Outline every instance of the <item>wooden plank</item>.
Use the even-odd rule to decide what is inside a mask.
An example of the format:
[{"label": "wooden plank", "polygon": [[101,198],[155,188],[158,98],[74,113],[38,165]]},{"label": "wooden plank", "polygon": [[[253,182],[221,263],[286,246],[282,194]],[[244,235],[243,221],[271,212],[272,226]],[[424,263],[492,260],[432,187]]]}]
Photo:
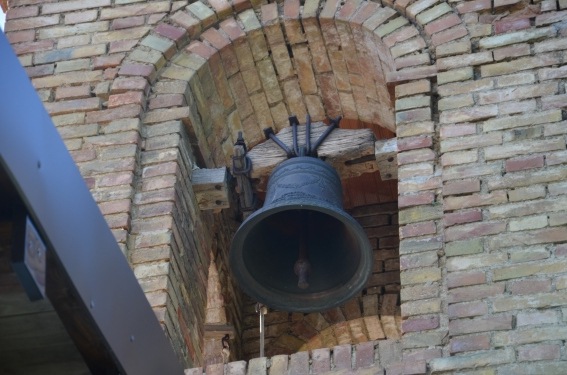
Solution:
[{"label": "wooden plank", "polygon": [[193,189],[195,193],[200,210],[218,210],[229,207],[229,202],[227,176],[227,171],[225,167],[212,169],[198,169],[194,170],[191,177]]},{"label": "wooden plank", "polygon": [[47,299],[38,301],[31,302],[20,287],[20,290],[9,293],[0,293],[0,318],[24,314],[38,313],[39,312],[53,311],[54,309]]},{"label": "wooden plank", "polygon": [[[375,136],[371,129],[343,129],[337,128],[330,133],[317,150],[318,157],[324,160],[336,169],[342,179],[376,171],[377,167],[375,160]],[[270,139],[256,146],[248,152],[252,165],[251,178],[260,180],[256,189],[261,191],[265,190],[267,180],[273,169],[280,163],[287,159],[285,152]],[[293,148],[292,127],[286,127],[276,135],[280,140],[290,148]],[[312,146],[327,127],[322,122],[312,123],[310,137]],[[298,144],[302,147],[305,143],[305,125],[298,125]]]},{"label": "wooden plank", "polygon": [[390,180],[398,178],[397,153],[397,141],[396,137],[391,139],[381,140],[377,140],[375,143],[375,154],[376,160],[382,181]]}]

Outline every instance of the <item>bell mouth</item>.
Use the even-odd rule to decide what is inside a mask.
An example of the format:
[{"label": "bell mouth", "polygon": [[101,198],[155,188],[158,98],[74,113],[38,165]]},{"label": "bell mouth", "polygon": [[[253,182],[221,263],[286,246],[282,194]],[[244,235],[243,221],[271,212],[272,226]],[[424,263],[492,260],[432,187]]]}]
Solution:
[{"label": "bell mouth", "polygon": [[[272,206],[267,209],[262,209],[251,215],[239,229],[234,238],[230,253],[231,270],[244,292],[256,300],[268,306],[282,311],[305,312],[324,311],[342,304],[355,296],[365,286],[372,269],[373,250],[362,227],[347,213],[334,207],[326,207],[319,202],[318,206],[309,204]],[[307,255],[310,265],[307,288],[298,284],[298,276],[293,268],[298,260],[301,233],[306,230],[308,234],[306,239]]]}]

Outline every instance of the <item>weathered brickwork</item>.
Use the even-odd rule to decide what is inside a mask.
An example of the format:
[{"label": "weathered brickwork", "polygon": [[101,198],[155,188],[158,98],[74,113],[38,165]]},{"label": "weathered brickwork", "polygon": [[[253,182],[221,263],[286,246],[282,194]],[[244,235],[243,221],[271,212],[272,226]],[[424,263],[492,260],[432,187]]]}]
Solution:
[{"label": "weathered brickwork", "polygon": [[[191,185],[192,169],[231,166],[232,145],[241,131],[250,148],[264,140],[263,127],[283,128],[290,114],[319,121],[340,115],[395,132],[398,148],[398,208],[388,211],[388,225],[369,224],[367,230],[377,249],[375,272],[364,294],[333,312],[305,315],[269,312],[268,342],[280,340],[270,353],[271,360],[259,359],[187,370],[191,373],[314,373],[345,372],[381,374],[461,373],[470,374],[564,373],[566,359],[567,285],[566,146],[567,2],[551,0],[522,1],[348,0],[222,1],[10,0],[5,32],[65,142],[172,343],[186,367],[203,366],[203,342],[209,263],[218,270],[228,320],[241,335],[233,344],[232,359],[254,357],[257,335],[253,303],[245,303],[232,283],[226,259],[231,233],[237,226],[232,209],[218,213],[199,211]],[[401,328],[400,338],[377,334],[391,323]],[[381,310],[395,297],[398,311],[387,314]],[[365,205],[352,211],[359,220],[379,220],[356,214],[369,209]]]}]

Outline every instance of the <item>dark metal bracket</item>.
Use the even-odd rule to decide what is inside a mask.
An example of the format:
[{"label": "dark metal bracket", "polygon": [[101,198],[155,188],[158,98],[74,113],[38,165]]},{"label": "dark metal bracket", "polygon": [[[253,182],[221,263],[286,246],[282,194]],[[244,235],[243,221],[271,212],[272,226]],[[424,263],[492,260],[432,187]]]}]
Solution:
[{"label": "dark metal bracket", "polygon": [[338,127],[342,118],[341,116],[330,120],[330,124],[324,132],[324,133],[320,135],[313,145],[311,145],[311,118],[308,114],[306,119],[305,140],[305,146],[298,146],[298,128],[299,122],[296,116],[290,116],[289,119],[290,126],[292,127],[292,133],[293,145],[291,149],[276,136],[272,128],[268,128],[264,129],[264,132],[266,139],[270,139],[286,153],[288,159],[293,157],[302,156],[317,157],[317,149],[333,130]]},{"label": "dark metal bracket", "polygon": [[[246,217],[257,208],[257,201],[250,175],[252,167],[252,162],[247,155],[247,148],[241,132],[239,132],[237,140],[234,145],[234,154],[232,157],[232,175],[237,179],[238,192],[240,196],[240,208]],[[298,128],[299,122],[296,116],[290,116],[289,121],[292,131],[292,135],[293,143],[291,148],[280,140],[276,135],[272,128],[265,128],[264,131],[265,138],[271,140],[286,153],[287,159],[300,156],[317,157],[317,149],[333,130],[338,127],[341,120],[341,115],[334,119],[330,119],[330,124],[313,144],[311,142],[311,117],[307,114],[305,133],[305,144],[299,147],[298,136]]]}]

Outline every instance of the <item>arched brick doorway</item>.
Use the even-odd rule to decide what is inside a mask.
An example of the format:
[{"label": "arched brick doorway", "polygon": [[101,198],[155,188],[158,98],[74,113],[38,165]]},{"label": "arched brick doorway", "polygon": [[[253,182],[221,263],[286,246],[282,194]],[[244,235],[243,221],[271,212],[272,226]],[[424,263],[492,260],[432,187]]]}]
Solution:
[{"label": "arched brick doorway", "polygon": [[[427,42],[405,16],[390,8],[376,3],[340,2],[325,2],[320,12],[310,2],[299,7],[299,2],[289,1],[280,6],[274,3],[238,12],[220,12],[196,2],[173,14],[170,19],[174,25],[160,24],[124,61],[119,71],[123,77],[137,75],[156,49],[161,52],[154,63],[157,73],[148,70],[145,78],[153,81],[143,122],[146,136],[146,145],[159,143],[163,136],[157,129],[174,123],[177,141],[176,159],[184,164],[175,173],[190,177],[193,168],[209,168],[230,165],[232,149],[238,131],[243,133],[250,149],[263,140],[262,129],[266,127],[283,128],[289,115],[296,114],[300,118],[308,113],[315,122],[341,114],[353,127],[370,126],[379,137],[389,138],[397,132],[400,174],[397,192],[390,183],[387,202],[381,201],[377,176],[362,176],[359,181],[344,181],[345,187],[352,199],[346,207],[367,207],[394,204],[399,196],[402,208],[410,207],[400,219],[402,236],[413,241],[427,241],[438,234],[434,217],[415,215],[435,202],[434,185],[423,191],[421,181],[435,179],[433,141],[434,128],[431,111],[431,78],[436,73],[427,50]],[[398,296],[400,273],[394,271],[400,262],[397,256],[382,260],[378,278],[387,278],[388,268],[397,274],[380,286],[381,293],[387,288]],[[227,250],[226,236],[221,240],[206,242],[219,257],[219,274],[227,276],[227,269],[222,253]],[[231,305],[229,318],[241,331],[251,326],[245,318],[246,311]],[[218,223],[226,234],[235,229],[226,212]],[[223,292],[231,296],[231,303],[239,303],[232,282],[228,282]],[[200,331],[198,321],[186,322],[188,332]],[[402,270],[409,269],[422,266],[410,258]],[[397,215],[391,214],[387,222],[390,227],[398,224]],[[195,216],[194,209],[177,203],[190,216]],[[194,342],[195,333],[188,333],[184,341]],[[296,345],[298,349],[308,342],[309,338]],[[175,189],[187,189],[175,181]],[[245,353],[244,342],[237,346]],[[186,153],[195,155],[195,159],[185,157]],[[158,169],[162,160],[155,160]]]}]

